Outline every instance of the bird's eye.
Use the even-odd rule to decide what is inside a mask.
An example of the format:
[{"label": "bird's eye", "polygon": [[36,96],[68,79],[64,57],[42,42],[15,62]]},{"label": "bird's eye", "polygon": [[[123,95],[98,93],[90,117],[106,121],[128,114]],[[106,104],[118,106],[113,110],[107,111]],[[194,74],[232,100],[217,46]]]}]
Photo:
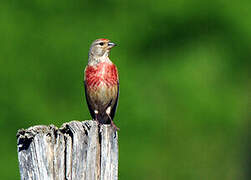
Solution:
[{"label": "bird's eye", "polygon": [[99,45],[102,46],[105,44],[102,42],[100,42]]}]

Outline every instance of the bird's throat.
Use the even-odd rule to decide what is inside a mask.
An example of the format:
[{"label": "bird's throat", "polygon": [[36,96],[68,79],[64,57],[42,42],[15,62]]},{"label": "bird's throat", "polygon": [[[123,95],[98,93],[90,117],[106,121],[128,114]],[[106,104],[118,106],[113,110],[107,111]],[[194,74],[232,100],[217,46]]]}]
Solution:
[{"label": "bird's throat", "polygon": [[110,54],[106,53],[102,56],[96,56],[92,54],[89,54],[88,63],[88,65],[94,66],[100,64],[98,63],[107,62],[111,62],[112,64],[111,60],[110,60],[108,55]]}]

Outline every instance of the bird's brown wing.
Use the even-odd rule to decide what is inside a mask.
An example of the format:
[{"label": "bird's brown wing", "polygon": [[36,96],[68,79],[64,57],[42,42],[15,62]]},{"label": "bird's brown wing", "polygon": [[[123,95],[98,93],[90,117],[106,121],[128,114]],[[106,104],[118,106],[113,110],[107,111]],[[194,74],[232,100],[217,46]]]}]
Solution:
[{"label": "bird's brown wing", "polygon": [[90,113],[93,119],[95,119],[95,115],[94,111],[91,106],[89,98],[87,91],[87,88],[86,81],[84,81],[85,93],[86,100],[88,107]]},{"label": "bird's brown wing", "polygon": [[119,80],[117,83],[117,95],[114,106],[112,107],[110,115],[110,116],[113,121],[113,117],[114,118],[118,103],[119,91]]}]

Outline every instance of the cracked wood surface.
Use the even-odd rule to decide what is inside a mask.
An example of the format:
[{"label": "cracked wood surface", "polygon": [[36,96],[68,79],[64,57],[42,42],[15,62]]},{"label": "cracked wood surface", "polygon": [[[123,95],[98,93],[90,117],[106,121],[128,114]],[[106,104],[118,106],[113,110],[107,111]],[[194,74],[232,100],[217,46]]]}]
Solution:
[{"label": "cracked wood surface", "polygon": [[77,121],[73,121],[63,124],[61,128],[58,128],[53,125],[47,126],[40,125],[31,127],[25,130],[23,129],[19,130],[17,134],[18,155],[20,174],[22,180],[100,180],[118,180],[118,135],[110,125],[100,125],[100,128],[95,121],[90,120],[81,122]]}]

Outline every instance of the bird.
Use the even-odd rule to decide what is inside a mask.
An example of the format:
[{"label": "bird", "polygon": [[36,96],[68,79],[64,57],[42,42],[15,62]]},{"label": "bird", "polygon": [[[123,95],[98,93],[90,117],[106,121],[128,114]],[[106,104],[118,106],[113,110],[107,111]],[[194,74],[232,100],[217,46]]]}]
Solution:
[{"label": "bird", "polygon": [[119,89],[119,80],[118,71],[116,65],[110,60],[109,56],[111,49],[117,45],[108,39],[102,38],[100,39],[96,39],[91,45],[88,55],[88,63],[85,68],[84,75],[84,80],[85,94],[86,100],[91,117],[92,116],[93,120],[97,121],[99,125],[102,124],[111,124],[115,130],[120,130],[113,122],[113,121],[118,103]]}]

